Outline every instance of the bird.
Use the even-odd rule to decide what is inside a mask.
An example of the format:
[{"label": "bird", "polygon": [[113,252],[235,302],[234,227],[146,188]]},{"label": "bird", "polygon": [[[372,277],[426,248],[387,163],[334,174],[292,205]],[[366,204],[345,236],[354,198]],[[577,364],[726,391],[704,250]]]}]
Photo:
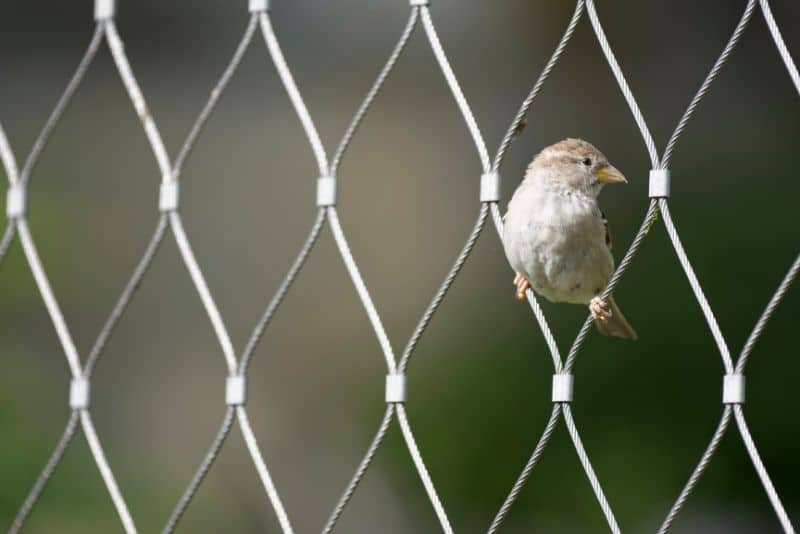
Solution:
[{"label": "bird", "polygon": [[587,305],[599,331],[605,335],[634,340],[639,337],[620,311],[613,298],[602,299],[601,295],[613,274],[615,265],[611,249],[612,243],[607,220],[598,203],[598,196],[605,185],[628,183],[626,177],[609,162],[605,155],[589,142],[575,138],[567,138],[541,150],[528,166],[522,181],[513,194],[504,217],[503,243],[506,256],[515,273],[516,298],[524,300],[528,288],[550,301]]}]

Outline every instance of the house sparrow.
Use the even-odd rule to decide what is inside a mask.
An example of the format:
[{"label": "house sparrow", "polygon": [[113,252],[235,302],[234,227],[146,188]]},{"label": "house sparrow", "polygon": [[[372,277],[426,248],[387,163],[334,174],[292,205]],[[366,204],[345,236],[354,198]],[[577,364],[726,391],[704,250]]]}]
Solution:
[{"label": "house sparrow", "polygon": [[599,296],[613,275],[614,267],[608,223],[598,205],[597,197],[605,184],[628,183],[625,178],[596,147],[581,139],[565,139],[542,150],[531,162],[521,183],[514,193],[504,217],[503,241],[507,259],[516,273],[517,299],[524,299],[528,287],[553,302],[564,302],[588,305],[599,331],[604,334],[629,339],[637,339],[637,334],[627,322],[611,296],[606,302]]}]

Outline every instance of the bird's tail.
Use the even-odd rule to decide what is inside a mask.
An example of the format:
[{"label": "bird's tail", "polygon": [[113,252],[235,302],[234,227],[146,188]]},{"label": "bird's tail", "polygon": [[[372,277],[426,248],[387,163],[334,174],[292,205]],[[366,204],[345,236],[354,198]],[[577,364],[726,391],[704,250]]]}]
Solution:
[{"label": "bird's tail", "polygon": [[625,318],[616,304],[613,297],[610,296],[607,301],[612,315],[605,321],[595,320],[595,324],[600,332],[605,335],[619,337],[625,339],[634,340],[638,339],[638,335]]}]

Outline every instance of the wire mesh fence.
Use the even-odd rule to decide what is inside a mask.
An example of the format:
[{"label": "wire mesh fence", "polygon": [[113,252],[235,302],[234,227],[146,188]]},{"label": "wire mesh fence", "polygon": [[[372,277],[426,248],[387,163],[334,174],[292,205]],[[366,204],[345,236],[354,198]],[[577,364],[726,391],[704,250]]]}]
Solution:
[{"label": "wire mesh fence", "polygon": [[[601,24],[594,0],[578,0],[559,43],[508,127],[494,155],[490,153],[438,35],[428,0],[410,0],[409,17],[392,51],[330,158],[284,57],[270,17],[269,0],[249,0],[250,16],[237,48],[174,159],[169,156],[133,72],[114,21],[114,0],[95,0],[95,31],[80,63],[20,168],[1,125],[0,154],[9,182],[7,201],[8,223],[0,245],[0,261],[17,237],[70,368],[71,378],[69,405],[71,410],[66,426],[50,457],[18,511],[9,532],[20,531],[77,432],[82,430],[125,532],[137,532],[134,518],[112,471],[92,421],[90,398],[92,371],[168,233],[172,236],[212,327],[227,366],[225,415],[206,453],[162,531],[175,531],[234,427],[238,427],[270,505],[284,533],[295,532],[247,417],[247,370],[259,342],[327,225],[379,344],[386,366],[385,413],[369,446],[322,529],[326,533],[333,532],[393,424],[397,422],[415,468],[443,532],[453,532],[449,517],[425,464],[406,409],[406,373],[412,355],[490,218],[501,237],[504,223],[499,208],[502,164],[514,138],[582,19],[587,18],[641,135],[651,165],[650,196],[640,228],[604,291],[604,299],[612,293],[660,216],[718,349],[724,366],[722,415],[713,437],[658,530],[666,534],[704,473],[733,420],[784,533],[795,531],[756,447],[744,416],[745,366],[768,321],[800,270],[800,256],[792,263],[735,361],[680,239],[669,208],[670,161],[685,127],[759,10],[799,96],[800,75],[788,51],[767,0],[748,0],[728,41],[679,120],[662,153],[658,149]],[[337,212],[337,176],[340,164],[362,122],[416,31],[426,40],[462,116],[479,159],[480,192],[475,222],[453,265],[400,352],[392,345],[351,251]],[[237,354],[183,226],[179,208],[181,172],[197,140],[248,49],[261,38],[301,124],[318,167],[316,213],[304,243],[241,352]],[[162,177],[155,229],[138,263],[87,355],[82,359],[49,282],[26,217],[28,183],[49,138],[104,43],[108,48],[132,105],[139,118]],[[538,442],[487,531],[499,532],[506,517],[544,453],[562,418],[610,532],[622,531],[583,444],[571,409],[574,366],[593,322],[588,316],[564,358],[534,293],[529,289],[526,297],[554,362],[552,411]]]}]

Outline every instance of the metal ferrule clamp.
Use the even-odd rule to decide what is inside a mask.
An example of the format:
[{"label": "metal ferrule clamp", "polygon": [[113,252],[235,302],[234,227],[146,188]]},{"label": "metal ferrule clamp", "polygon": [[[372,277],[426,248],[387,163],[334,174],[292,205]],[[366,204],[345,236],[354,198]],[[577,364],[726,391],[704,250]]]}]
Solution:
[{"label": "metal ferrule clamp", "polygon": [[90,397],[90,382],[85,378],[81,377],[71,381],[70,387],[69,402],[70,408],[74,410],[79,409],[86,409],[89,407]]},{"label": "metal ferrule clamp", "polygon": [[264,11],[268,11],[270,7],[270,0],[249,0],[249,10],[251,13]]},{"label": "metal ferrule clamp", "polygon": [[420,6],[429,6],[430,2],[429,0],[410,0],[409,2],[412,7]]},{"label": "metal ferrule clamp", "polygon": [[25,215],[27,200],[26,190],[20,183],[16,183],[7,190],[7,196],[6,211],[8,218],[13,219],[20,218]]},{"label": "metal ferrule clamp", "polygon": [[317,207],[327,207],[336,205],[337,182],[335,176],[325,175],[319,177],[317,183]]},{"label": "metal ferrule clamp", "polygon": [[179,204],[179,183],[177,180],[169,179],[169,180],[162,182],[160,187],[159,202],[159,210],[163,212],[176,211]]},{"label": "metal ferrule clamp", "polygon": [[574,382],[572,374],[558,373],[560,374],[554,374],[552,380],[552,402],[557,403],[568,403],[573,401],[573,388]]},{"label": "metal ferrule clamp", "polygon": [[726,374],[723,378],[723,404],[743,404],[745,401],[745,376],[741,374],[736,373],[732,374]]},{"label": "metal ferrule clamp", "polygon": [[484,173],[481,177],[480,190],[480,202],[497,202],[500,200],[501,186],[500,174],[497,172]]},{"label": "metal ferrule clamp", "polygon": [[115,0],[95,0],[94,9],[94,16],[95,20],[100,21],[106,19],[113,18],[115,14]]},{"label": "metal ferrule clamp", "polygon": [[386,378],[385,397],[385,401],[388,403],[402,403],[406,402],[407,396],[407,382],[405,374],[387,374]]},{"label": "metal ferrule clamp", "polygon": [[671,173],[669,169],[651,169],[649,175],[649,198],[668,198],[670,195]]},{"label": "metal ferrule clamp", "polygon": [[225,396],[226,404],[230,406],[240,406],[246,403],[247,392],[245,375],[230,375],[226,379],[226,389]]}]

